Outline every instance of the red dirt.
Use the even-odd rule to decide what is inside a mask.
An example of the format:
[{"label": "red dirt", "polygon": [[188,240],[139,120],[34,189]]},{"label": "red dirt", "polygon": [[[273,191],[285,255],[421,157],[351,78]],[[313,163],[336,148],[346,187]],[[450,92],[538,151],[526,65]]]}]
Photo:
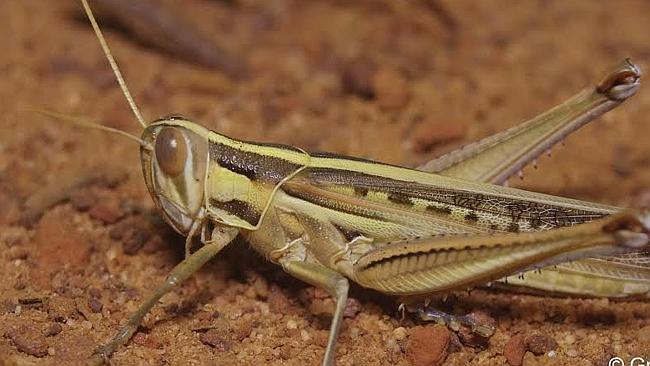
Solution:
[{"label": "red dirt", "polygon": [[[198,67],[133,40],[123,29],[105,26],[108,40],[138,103],[149,120],[172,112],[186,115],[221,133],[243,139],[293,144],[309,150],[325,150],[411,166],[463,144],[511,126],[558,103],[596,79],[602,71],[627,56],[646,68],[650,57],[650,3],[642,1],[592,2],[578,1],[492,2],[460,1],[208,1],[164,2],[249,65],[246,78],[233,80],[214,70]],[[0,1],[0,111],[0,275],[0,364],[81,364],[99,343],[111,337],[125,318],[183,256],[183,239],[172,232],[155,213],[141,176],[137,146],[126,139],[70,126],[24,109],[28,107],[46,108],[135,133],[139,131],[77,1]],[[235,243],[154,308],[132,341],[113,356],[113,364],[319,365],[329,328],[328,299],[253,254],[245,243]],[[477,290],[451,300],[459,313],[483,310],[497,320],[497,331],[484,349],[450,344],[445,365],[506,364],[505,347],[511,337],[541,334],[557,343],[557,349],[543,354],[524,353],[523,364],[605,364],[610,357],[650,356],[650,302],[566,299]],[[527,168],[523,183],[516,178],[510,183],[532,190],[624,206],[650,205],[650,147],[647,141],[650,89],[643,85],[638,95],[617,110],[569,137],[566,147],[555,147],[552,158],[540,158],[539,169]],[[355,287],[350,296],[359,302],[344,321],[337,352],[338,365],[408,365],[407,343],[419,340],[413,319],[401,320],[395,299]],[[25,220],[23,206],[28,199],[66,179],[66,172],[92,176],[97,169],[127,178],[110,180],[99,177],[71,192],[43,195],[58,199]]]}]

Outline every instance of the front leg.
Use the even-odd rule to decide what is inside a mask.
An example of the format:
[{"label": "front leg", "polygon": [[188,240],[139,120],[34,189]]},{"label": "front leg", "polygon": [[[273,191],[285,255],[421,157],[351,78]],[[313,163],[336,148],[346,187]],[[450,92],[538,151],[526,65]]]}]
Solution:
[{"label": "front leg", "polygon": [[[127,322],[109,342],[96,349],[88,363],[94,365],[103,364],[115,350],[119,346],[125,344],[134,334],[145,316],[161,297],[173,289],[200,268],[236,237],[238,233],[238,228],[215,228],[210,241],[205,243],[201,248],[194,253],[189,255],[181,262],[172,269],[163,282],[142,304],[135,313],[130,316]],[[186,241],[187,248],[193,236],[189,235]]]},{"label": "front leg", "polygon": [[346,305],[349,286],[348,280],[341,274],[320,264],[289,260],[285,261],[279,261],[286,272],[295,277],[314,286],[324,289],[336,300],[336,306],[332,321],[326,350],[323,362],[324,366],[334,365],[336,344],[342,322],[343,314]]}]

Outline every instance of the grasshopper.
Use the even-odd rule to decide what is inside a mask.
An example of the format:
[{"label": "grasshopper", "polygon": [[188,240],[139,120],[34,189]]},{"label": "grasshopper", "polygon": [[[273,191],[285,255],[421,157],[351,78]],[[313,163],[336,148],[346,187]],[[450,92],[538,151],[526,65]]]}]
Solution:
[{"label": "grasshopper", "polygon": [[[414,169],[326,153],[313,153],[291,146],[240,141],[217,133],[183,117],[166,117],[146,125],[130,93],[86,0],[81,2],[123,93],[143,129],[141,138],[101,126],[96,127],[125,135],[139,142],[144,180],[153,200],[166,222],[186,238],[186,258],[169,273],[165,280],[131,317],[115,337],[95,351],[91,361],[101,363],[131,338],[144,317],[160,298],[196,271],[240,234],[255,250],[294,277],[325,290],[334,298],[336,304],[322,365],[334,365],[335,348],[351,281],[386,294],[407,297],[421,297],[481,285],[523,272],[525,276],[511,279],[508,284],[566,294],[617,297],[650,295],[650,268],[647,254],[650,231],[650,210],[621,208],[520,190],[499,185],[566,135],[634,95],[640,84],[640,69],[627,59],[606,75],[596,86],[587,88],[564,103],[520,125],[450,153]],[[466,325],[481,336],[490,336],[495,329],[466,317],[454,317],[423,306],[415,309],[423,319],[434,319],[452,326]],[[194,237],[199,237],[203,245],[193,253],[190,249]]]}]

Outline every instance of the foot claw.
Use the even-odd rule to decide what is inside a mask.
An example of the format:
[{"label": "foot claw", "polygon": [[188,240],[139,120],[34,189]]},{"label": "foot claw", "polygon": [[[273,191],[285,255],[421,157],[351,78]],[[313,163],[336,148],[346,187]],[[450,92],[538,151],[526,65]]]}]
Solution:
[{"label": "foot claw", "polygon": [[108,359],[105,354],[99,352],[102,352],[98,350],[95,350],[88,360],[86,364],[89,366],[98,366],[108,364]]},{"label": "foot claw", "polygon": [[484,324],[480,324],[475,326],[472,330],[475,333],[482,337],[487,338],[491,337],[495,332],[496,329],[493,326]]},{"label": "foot claw", "polygon": [[115,348],[110,343],[101,346],[94,350],[93,353],[88,360],[87,365],[97,366],[102,365],[110,365],[110,356]]},{"label": "foot claw", "polygon": [[422,321],[433,321],[445,325],[455,332],[460,331],[463,326],[471,329],[472,333],[484,338],[489,338],[494,334],[496,329],[494,325],[487,321],[483,321],[472,314],[461,316],[457,316],[429,307],[420,307],[415,310]]}]

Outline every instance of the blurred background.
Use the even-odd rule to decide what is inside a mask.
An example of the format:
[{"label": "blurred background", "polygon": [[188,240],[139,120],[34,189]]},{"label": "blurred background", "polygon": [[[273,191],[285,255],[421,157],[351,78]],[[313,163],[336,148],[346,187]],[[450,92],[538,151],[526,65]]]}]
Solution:
[{"label": "blurred background", "polygon": [[[90,1],[135,99],[147,120],[178,113],[224,134],[241,139],[291,144],[310,150],[325,150],[413,167],[447,151],[516,124],[551,107],[597,81],[603,71],[628,57],[645,69],[650,59],[650,3],[646,1],[523,1],[363,0],[359,1],[233,0],[139,1],[99,0]],[[0,298],[7,306],[1,311],[0,352],[13,361],[76,362],[110,334],[142,295],[180,258],[181,239],[168,232],[157,219],[141,177],[137,147],[129,140],[71,126],[25,110],[31,107],[44,108],[134,133],[141,133],[77,1],[4,0],[0,4],[0,222],[2,254]],[[185,311],[159,312],[132,347],[115,357],[117,363],[177,364],[192,354],[198,364],[218,360],[223,364],[272,363],[318,364],[329,324],[311,310],[321,299],[309,288],[278,274],[279,270],[260,261],[237,265],[219,260],[164,303],[183,309],[186,294],[194,301]],[[615,111],[575,133],[549,157],[539,158],[539,168],[526,167],[523,181],[515,177],[510,184],[532,190],[624,206],[650,206],[650,145],[647,140],[650,93],[643,84],[638,94]],[[504,326],[482,353],[463,346],[447,357],[447,364],[478,362],[503,364],[503,347],[513,334],[539,329],[559,343],[556,362],[596,364],[613,355],[634,355],[635,350],[650,349],[649,308],[647,304],[550,299],[478,291],[469,301],[506,310],[494,317]],[[341,364],[414,363],[392,302],[356,289],[361,313],[346,321],[339,350]],[[205,329],[195,332],[197,313],[212,313],[215,306],[224,314],[240,309],[237,317],[230,319],[217,346],[205,346]],[[48,300],[54,297],[68,305],[60,318]],[[595,318],[596,327],[573,313],[576,308]],[[275,310],[271,296],[280,296],[286,304]],[[45,337],[52,324],[59,324],[59,333]],[[263,281],[268,292],[254,290],[256,281]],[[299,325],[284,332],[289,319]],[[25,306],[24,299],[35,299],[36,306]],[[244,336],[232,336],[242,327]],[[615,343],[604,342],[614,334]]]}]

